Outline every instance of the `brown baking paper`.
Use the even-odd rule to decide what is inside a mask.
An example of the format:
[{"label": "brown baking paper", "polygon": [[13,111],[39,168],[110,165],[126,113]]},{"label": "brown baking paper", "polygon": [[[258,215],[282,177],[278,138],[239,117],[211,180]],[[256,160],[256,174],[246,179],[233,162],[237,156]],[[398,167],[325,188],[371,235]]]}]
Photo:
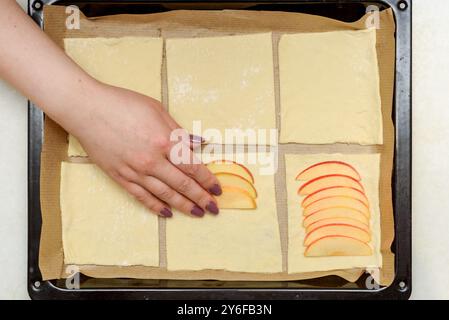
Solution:
[{"label": "brown baking paper", "polygon": [[[381,251],[383,258],[383,264],[379,275],[381,285],[390,285],[394,278],[394,256],[390,249],[394,234],[391,180],[393,167],[394,129],[392,119],[392,103],[394,80],[395,41],[394,37],[395,25],[392,10],[385,10],[379,14],[380,28],[377,32],[377,50],[380,78],[380,91],[382,103],[384,145],[380,146],[367,146],[340,144],[328,145],[305,145],[295,144],[279,145],[279,169],[276,175],[276,190],[283,259],[283,272],[274,274],[233,272],[220,270],[184,271],[166,271],[165,221],[160,218],[160,267],[131,266],[127,267],[109,266],[79,266],[81,273],[96,278],[178,279],[198,280],[203,279],[212,279],[233,281],[246,280],[268,281],[309,279],[332,275],[337,275],[351,282],[357,281],[365,269],[334,270],[326,272],[319,272],[287,274],[287,215],[284,158],[284,153],[366,153],[381,152],[381,175],[379,189],[381,220]],[[87,19],[81,15],[80,30],[68,30],[65,24],[67,16],[64,7],[54,6],[46,6],[44,10],[45,32],[62,48],[64,38],[142,36],[181,37],[244,34],[266,32],[273,32],[274,63],[275,67],[276,108],[279,112],[279,90],[277,48],[279,37],[282,33],[315,32],[364,29],[366,16],[354,23],[347,23],[323,17],[297,13],[258,11],[225,10],[221,11],[190,11],[182,10],[144,15],[118,15]],[[46,116],[44,132],[44,141],[41,157],[41,191],[42,227],[39,264],[44,280],[66,278],[63,251],[61,217],[59,197],[60,175],[60,163],[67,160],[67,133],[53,121]],[[164,61],[162,76],[162,103],[167,106],[167,91],[165,63]]]}]

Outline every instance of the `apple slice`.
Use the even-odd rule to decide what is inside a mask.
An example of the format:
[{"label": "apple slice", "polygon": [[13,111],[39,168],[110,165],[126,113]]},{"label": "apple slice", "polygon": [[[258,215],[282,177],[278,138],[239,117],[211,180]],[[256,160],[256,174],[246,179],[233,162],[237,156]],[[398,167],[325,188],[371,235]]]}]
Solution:
[{"label": "apple slice", "polygon": [[238,175],[251,182],[252,183],[254,183],[254,178],[252,174],[249,169],[248,169],[243,165],[240,164],[233,161],[225,160],[216,160],[218,161],[213,161],[209,163],[206,165],[209,170],[213,173],[215,174],[220,173],[232,173]]},{"label": "apple slice", "polygon": [[304,246],[308,246],[315,241],[321,238],[328,236],[347,236],[352,237],[366,243],[370,242],[370,234],[363,229],[350,225],[335,224],[337,225],[326,225],[319,227],[315,229],[311,232],[307,234],[304,240]]},{"label": "apple slice", "polygon": [[357,180],[361,180],[360,176],[356,169],[352,166],[344,162],[340,161],[325,161],[323,162],[317,163],[313,165],[308,167],[297,175],[296,180],[309,180],[314,179],[321,176],[332,174],[337,174],[349,176]]},{"label": "apple slice", "polygon": [[349,218],[354,219],[369,226],[369,221],[367,217],[362,213],[354,209],[350,208],[340,208],[330,208],[318,211],[306,217],[303,222],[303,226],[306,228],[313,223],[323,219],[334,218]]},{"label": "apple slice", "polygon": [[217,204],[220,209],[254,209],[258,207],[255,200],[247,191],[237,187],[222,186],[222,194],[214,199],[217,199]]},{"label": "apple slice", "polygon": [[351,237],[345,236],[326,236],[316,240],[309,245],[306,249],[304,255],[308,257],[336,256],[367,256],[372,255],[372,251],[371,247],[367,244],[357,239]]},{"label": "apple slice", "polygon": [[257,198],[257,192],[252,183],[244,178],[238,175],[231,173],[216,173],[215,175],[220,183],[221,187],[237,187],[244,190],[252,196],[250,197]]},{"label": "apple slice", "polygon": [[331,187],[319,190],[313,193],[306,196],[302,201],[302,207],[307,207],[311,203],[323,198],[337,196],[344,196],[351,197],[357,199],[361,201],[369,208],[369,203],[367,198],[365,194],[359,190],[349,187],[342,187],[336,186],[338,187]]},{"label": "apple slice", "polygon": [[322,176],[308,181],[299,188],[298,193],[300,195],[306,195],[311,194],[319,190],[334,186],[341,186],[354,188],[364,193],[364,189],[360,182],[353,178],[349,176],[336,174],[332,174],[330,175]]},{"label": "apple slice", "polygon": [[307,216],[321,210],[329,208],[338,207],[347,207],[352,208],[359,211],[369,218],[370,214],[368,207],[362,202],[360,200],[349,197],[341,196],[336,196],[334,197],[329,197],[320,199],[312,203],[305,207],[303,212],[304,216]]},{"label": "apple slice", "polygon": [[362,222],[358,220],[350,218],[343,218],[339,217],[341,218],[328,218],[319,220],[309,225],[306,229],[306,233],[309,233],[318,228],[322,226],[329,225],[351,225],[362,229],[369,233],[370,229],[369,225]]}]

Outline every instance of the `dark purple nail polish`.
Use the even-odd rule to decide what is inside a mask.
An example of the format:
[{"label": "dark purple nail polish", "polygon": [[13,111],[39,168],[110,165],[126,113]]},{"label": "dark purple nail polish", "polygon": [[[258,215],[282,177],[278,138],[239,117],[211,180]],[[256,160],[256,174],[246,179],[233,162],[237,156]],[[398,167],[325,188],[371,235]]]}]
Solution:
[{"label": "dark purple nail polish", "polygon": [[222,190],[220,185],[218,184],[214,184],[214,186],[209,189],[209,192],[214,195],[218,196],[222,194]]},{"label": "dark purple nail polish", "polygon": [[191,213],[192,215],[200,217],[204,216],[205,213],[204,210],[196,205],[192,208]]},{"label": "dark purple nail polish", "polygon": [[170,209],[166,208],[165,208],[161,210],[160,213],[163,217],[172,217],[173,215],[172,211]]},{"label": "dark purple nail polish", "polygon": [[219,213],[219,209],[216,204],[215,202],[211,201],[206,207],[206,208],[210,213],[217,214]]},{"label": "dark purple nail polish", "polygon": [[205,141],[205,139],[200,136],[195,135],[191,134],[190,133],[190,138],[191,142],[196,143],[204,143]]}]

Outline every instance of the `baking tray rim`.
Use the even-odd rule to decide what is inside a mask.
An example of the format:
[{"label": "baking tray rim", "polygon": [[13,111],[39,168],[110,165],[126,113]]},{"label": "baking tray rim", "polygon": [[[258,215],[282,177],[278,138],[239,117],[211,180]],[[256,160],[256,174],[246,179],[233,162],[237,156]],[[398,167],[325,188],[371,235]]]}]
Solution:
[{"label": "baking tray rim", "polygon": [[[40,153],[43,140],[44,115],[30,100],[28,104],[28,291],[31,299],[98,299],[107,297],[109,299],[188,299],[315,299],[408,299],[411,294],[411,158],[412,151],[411,144],[411,0],[376,0],[372,1],[354,0],[333,0],[329,1],[305,0],[285,0],[280,2],[265,0],[253,1],[237,0],[217,1],[224,3],[297,4],[311,4],[324,3],[328,4],[365,3],[379,3],[392,8],[396,22],[396,58],[394,104],[393,114],[395,126],[395,149],[393,175],[393,187],[395,230],[395,239],[393,243],[395,254],[395,278],[391,285],[377,290],[355,289],[343,289],[275,288],[141,288],[81,289],[75,290],[59,288],[50,281],[42,281],[38,264],[41,218],[39,188],[40,164]],[[43,23],[41,5],[59,2],[56,0],[28,0],[28,13],[42,29]],[[114,1],[114,4],[124,3],[145,4],[180,3],[203,3],[207,1],[186,0],[182,1],[171,0],[161,1],[130,0],[132,1]],[[100,3],[105,1],[92,0],[86,1],[81,0],[76,2]],[[37,2],[41,7],[36,7]]]}]

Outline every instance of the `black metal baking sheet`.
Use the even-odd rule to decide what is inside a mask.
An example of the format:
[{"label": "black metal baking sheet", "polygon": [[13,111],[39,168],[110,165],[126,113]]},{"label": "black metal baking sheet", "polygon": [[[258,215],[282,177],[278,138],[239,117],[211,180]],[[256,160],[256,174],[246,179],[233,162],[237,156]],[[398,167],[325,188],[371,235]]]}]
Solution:
[{"label": "black metal baking sheet", "polygon": [[[374,290],[366,289],[364,276],[355,283],[350,283],[336,276],[330,276],[311,280],[289,281],[287,287],[284,282],[219,281],[211,280],[150,280],[128,279],[98,279],[80,276],[80,289],[67,289],[64,280],[42,281],[38,265],[41,220],[39,180],[40,176],[40,154],[43,138],[44,115],[33,103],[29,102],[28,155],[28,291],[32,299],[196,299],[396,299],[408,299],[411,293],[411,0],[362,1],[358,0],[333,0],[265,1],[214,1],[215,6],[220,5],[219,9],[235,8],[236,5],[245,10],[266,10],[299,12],[320,15],[349,22],[357,20],[364,15],[367,6],[373,4],[382,9],[392,7],[396,22],[396,61],[394,102],[392,115],[395,126],[395,149],[392,187],[393,193],[395,228],[395,239],[392,245],[392,250],[395,254],[395,279],[391,285]],[[124,13],[150,13],[167,11],[173,9],[205,9],[211,2],[202,1],[151,1],[139,0],[119,1],[83,0],[74,1],[42,0],[29,0],[28,13],[41,28],[43,26],[42,11],[43,5],[51,4],[60,5],[76,5],[88,16],[97,16]]]}]

